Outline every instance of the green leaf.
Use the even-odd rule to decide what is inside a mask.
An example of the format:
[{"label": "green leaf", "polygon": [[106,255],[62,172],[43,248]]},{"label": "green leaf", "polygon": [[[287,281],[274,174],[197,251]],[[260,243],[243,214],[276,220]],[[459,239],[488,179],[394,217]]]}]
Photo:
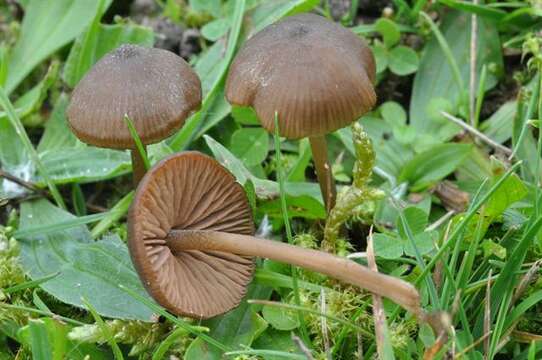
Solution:
[{"label": "green leaf", "polygon": [[403,254],[404,248],[404,241],[395,237],[380,233],[378,233],[373,235],[374,244],[374,248],[375,254],[379,257],[387,259],[396,259],[400,258]]},{"label": "green leaf", "polygon": [[[152,313],[145,305],[135,300],[118,287],[119,283],[136,290],[142,295],[147,296],[133,267],[125,244],[116,236],[106,238],[97,242],[92,241],[90,233],[84,225],[44,234],[19,238],[21,249],[21,262],[25,270],[32,279],[38,279],[55,272],[61,272],[58,276],[40,285],[44,290],[61,301],[82,308],[81,296],[90,300],[99,314],[108,317],[150,321]],[[49,225],[76,218],[74,216],[54,206],[45,199],[21,204],[21,230],[38,226]]]},{"label": "green leaf", "polygon": [[[282,331],[276,330],[272,328],[268,328],[258,339],[256,339],[252,347],[256,349],[272,350],[284,352],[301,355],[301,358],[307,359],[306,358],[301,351],[297,345],[293,342],[291,332],[287,331]],[[263,359],[268,360],[282,360],[286,359],[282,356],[262,355]]]},{"label": "green leaf", "polygon": [[[131,169],[130,156],[126,152],[114,150],[86,146],[81,148],[68,148],[60,150],[50,151],[45,152],[40,156],[44,166],[48,169],[51,180],[57,184],[62,184],[76,182],[85,183],[108,179],[124,174],[129,173]],[[37,178],[37,182],[42,184],[41,178]]]},{"label": "green leaf", "polygon": [[412,49],[408,47],[400,45],[394,48],[390,51],[389,58],[389,67],[392,72],[398,75],[403,76],[411,74],[417,71],[419,66],[419,59],[417,53]]},{"label": "green leaf", "polygon": [[[418,235],[416,234],[422,233],[427,226],[428,222],[428,213],[417,207],[411,206],[403,210],[404,215],[407,221],[408,227],[413,235]],[[407,235],[406,231],[400,219],[397,219],[397,223],[396,226],[401,237],[406,239]]]},{"label": "green leaf", "polygon": [[232,106],[231,113],[234,118],[239,124],[244,125],[260,125],[259,119],[255,111],[252,107]]},{"label": "green leaf", "polygon": [[426,255],[434,249],[434,241],[435,237],[439,237],[437,232],[421,232],[421,233],[414,235],[414,244],[416,245],[416,249],[415,249],[412,243],[407,239],[405,238],[404,251],[407,256],[416,257],[416,250],[419,251],[420,255]]},{"label": "green leaf", "polygon": [[42,154],[48,151],[60,150],[60,149],[73,147],[77,145],[78,141],[74,134],[70,131],[65,114],[65,112],[69,103],[69,97],[63,92],[55,104],[51,115],[45,125],[45,131],[41,138],[37,148],[38,152]]},{"label": "green leaf", "polygon": [[266,321],[277,330],[283,330],[287,331],[296,329],[300,325],[299,320],[296,314],[283,308],[271,306],[263,306],[262,313],[263,316]]},{"label": "green leaf", "polygon": [[[434,128],[433,122],[426,112],[427,106],[431,99],[437,97],[448,99],[457,108],[465,89],[458,90],[449,62],[441,48],[437,39],[433,37],[427,44],[421,56],[419,68],[416,74],[414,81],[410,106],[410,118],[413,126],[420,131],[431,133]],[[452,11],[445,14],[440,28],[450,48],[464,83],[468,84],[470,69],[470,58],[469,54],[470,48],[471,26],[470,15],[457,11]],[[479,74],[483,64],[495,64],[498,69],[503,69],[501,46],[498,33],[495,25],[481,19],[478,23],[477,63],[476,70]],[[492,88],[498,82],[494,73],[487,76],[486,85],[486,90]]]},{"label": "green leaf", "polygon": [[[499,189],[492,194],[486,205],[484,214],[490,217],[495,217],[499,216],[512,204],[522,199],[527,195],[528,191],[527,187],[519,177],[518,175],[512,173],[503,183]],[[493,179],[491,183],[496,183],[500,178],[500,176]]]},{"label": "green leaf", "polygon": [[377,20],[375,24],[375,29],[383,38],[384,43],[388,49],[390,48],[398,43],[400,39],[400,32],[399,28],[395,22],[387,18],[382,17]]},{"label": "green leaf", "polygon": [[424,188],[444,178],[455,170],[470,153],[473,147],[468,144],[461,144],[451,143],[437,145],[428,150],[417,155],[407,163],[405,167],[403,168],[399,177],[399,181],[408,181],[413,190]]},{"label": "green leaf", "polygon": [[106,54],[121,45],[128,43],[151,47],[154,41],[154,35],[151,29],[131,23],[108,25],[99,24],[100,15],[96,15],[93,23],[89,29],[78,37],[71,49],[63,71],[63,79],[70,87],[74,87],[92,66],[95,63]]},{"label": "green leaf", "polygon": [[105,360],[110,358],[108,353],[98,349],[94,344],[87,344],[77,343],[68,339],[67,335],[71,327],[58,320],[50,318],[41,318],[39,319],[30,319],[27,325],[19,329],[18,336],[22,343],[30,349],[32,353],[32,358],[36,360],[62,360],[68,358],[72,360],[82,360],[90,358],[99,360],[101,359]]},{"label": "green leaf", "polygon": [[261,163],[266,159],[269,149],[269,136],[266,130],[262,128],[241,128],[233,133],[231,139],[231,144],[230,149],[232,153],[240,159],[248,166],[254,166]]},{"label": "green leaf", "polygon": [[219,17],[221,14],[221,0],[189,0],[189,5],[193,11],[198,12],[204,12],[214,16],[215,17]]},{"label": "green leaf", "polygon": [[311,10],[319,4],[320,0],[276,0],[272,1],[265,1],[260,5],[251,11],[250,16],[253,27],[250,32],[252,34],[256,33],[267,26],[279,20],[287,15],[293,15],[300,12],[307,12]]},{"label": "green leaf", "polygon": [[517,101],[510,101],[503,104],[496,112],[492,114],[490,118],[483,122],[480,127],[484,134],[493,140],[497,141],[499,143],[503,143],[509,140],[512,136],[512,126],[509,125],[513,122],[516,115],[517,105]]},{"label": "green leaf", "polygon": [[[268,325],[266,321],[252,309],[249,306],[244,299],[241,304],[235,309],[225,314],[202,323],[210,329],[209,336],[219,341],[223,344],[234,349],[241,349],[245,346],[250,346],[254,340],[266,329]],[[215,347],[211,347],[199,338],[190,344],[184,355],[184,360],[201,360],[222,359],[222,352]],[[271,293],[271,288],[254,285],[250,285],[246,297],[250,299],[268,299]]]},{"label": "green leaf", "polygon": [[204,25],[201,29],[201,33],[203,37],[212,42],[216,41],[225,36],[230,27],[230,20],[223,18],[219,18],[208,23]]},{"label": "green leaf", "polygon": [[389,55],[388,51],[385,46],[381,43],[380,42],[376,42],[372,47],[373,54],[375,58],[376,66],[376,73],[379,74],[386,70],[388,68],[389,62]]},{"label": "green leaf", "polygon": [[383,103],[379,108],[382,118],[389,124],[393,126],[400,126],[405,125],[407,120],[407,116],[406,112],[402,106],[398,103],[393,101],[388,101]]},{"label": "green leaf", "polygon": [[[243,185],[250,179],[254,184],[257,196],[261,199],[269,199],[278,197],[279,193],[277,183],[273,181],[265,179],[261,179],[254,176],[250,172],[239,159],[238,159],[222,145],[209,136],[205,135],[204,138],[208,146],[211,150],[215,158],[234,175],[239,183]],[[321,205],[323,202],[319,186],[314,183],[297,182],[293,183],[286,183],[286,193],[290,196],[309,196],[317,200]]]},{"label": "green leaf", "polygon": [[37,65],[63,46],[70,42],[83,31],[96,15],[99,9],[100,1],[62,0],[31,0],[25,10],[25,14],[22,24],[20,37],[11,53],[9,65],[9,71],[6,83],[6,90],[9,95],[32,70]]},{"label": "green leaf", "polygon": [[498,22],[502,20],[507,16],[507,12],[494,7],[492,7],[485,5],[479,5],[471,2],[454,0],[439,0],[439,2],[454,9],[460,10],[465,12],[469,12],[481,16],[490,20]]}]

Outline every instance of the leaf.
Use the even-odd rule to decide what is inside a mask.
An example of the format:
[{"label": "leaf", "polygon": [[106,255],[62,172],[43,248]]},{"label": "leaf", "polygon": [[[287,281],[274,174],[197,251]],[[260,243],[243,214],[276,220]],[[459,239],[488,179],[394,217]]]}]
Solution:
[{"label": "leaf", "polygon": [[151,29],[131,23],[122,24],[106,25],[99,23],[100,15],[97,15],[91,27],[77,38],[71,49],[64,68],[63,75],[64,80],[71,88],[75,86],[95,63],[106,54],[121,45],[127,43],[150,47],[154,44],[154,35]]},{"label": "leaf", "polygon": [[507,12],[494,7],[492,7],[485,5],[481,5],[475,4],[471,2],[454,0],[439,0],[439,2],[448,6],[455,9],[476,14],[483,17],[493,21],[499,22],[507,16]]},{"label": "leaf", "polygon": [[272,306],[263,306],[262,313],[263,316],[266,321],[277,330],[283,330],[287,331],[296,329],[300,325],[299,321],[299,317],[293,312],[283,308]]},{"label": "leaf", "polygon": [[392,72],[398,75],[403,76],[411,74],[418,70],[419,62],[418,56],[414,50],[408,47],[401,45],[394,48],[390,51],[389,58],[389,67]]},{"label": "leaf", "polygon": [[[27,164],[30,164],[30,155],[26,149],[23,142],[10,122],[5,111],[0,111],[0,162],[3,168],[9,172],[14,173],[19,172],[21,168],[28,168]],[[14,104],[16,115],[20,118],[27,115],[41,107],[49,89],[57,79],[58,71],[58,62],[53,62],[43,80],[41,81],[17,100]],[[33,170],[29,168],[28,177],[20,177],[30,181]]]},{"label": "leaf", "polygon": [[387,48],[390,48],[399,42],[401,34],[397,25],[395,22],[387,18],[379,18],[375,24],[375,29],[383,38],[384,43]]},{"label": "leaf", "polygon": [[[426,45],[421,57],[418,71],[414,79],[410,108],[410,119],[414,127],[420,131],[430,133],[434,130],[434,124],[426,112],[427,106],[430,100],[437,97],[448,99],[457,108],[464,89],[459,90],[454,80],[452,70],[446,57],[441,49],[437,39],[433,37]],[[445,14],[440,28],[451,50],[455,60],[458,65],[463,82],[468,85],[470,70],[469,58],[471,29],[470,15],[457,11],[452,11]],[[495,25],[481,19],[478,23],[478,51],[476,71],[480,73],[483,64],[495,64],[498,69],[503,69],[503,63],[499,35]],[[486,90],[494,87],[497,82],[495,74],[489,73],[486,82]]]},{"label": "leaf", "polygon": [[386,70],[388,68],[389,62],[389,55],[388,51],[385,46],[381,43],[380,42],[376,42],[372,47],[372,51],[375,58],[376,66],[376,73],[379,74]]},{"label": "leaf", "polygon": [[398,103],[393,101],[388,101],[383,103],[379,108],[382,118],[389,124],[394,126],[398,126],[405,125],[407,120],[407,115],[405,111],[402,106]]},{"label": "leaf", "polygon": [[221,9],[221,0],[189,0],[189,4],[192,10],[196,12],[204,12],[219,18]]},{"label": "leaf", "polygon": [[39,319],[30,319],[26,325],[18,330],[18,337],[22,343],[31,350],[33,359],[38,360],[44,359],[57,360],[69,359],[73,360],[96,359],[109,359],[109,354],[103,350],[99,350],[94,344],[87,344],[79,343],[69,340],[67,335],[71,327],[58,320],[50,318],[41,318]]},{"label": "leaf", "polygon": [[[435,230],[434,232],[422,232],[414,235],[414,242],[418,251],[419,251],[420,255],[426,255],[434,249],[434,238],[439,236]],[[411,242],[405,238],[404,251],[407,256],[414,257],[416,256],[416,252]]]},{"label": "leaf", "polygon": [[380,233],[378,233],[373,235],[374,244],[374,248],[375,254],[379,257],[387,259],[396,259],[400,258],[403,254],[404,248],[404,241],[395,237]]},{"label": "leaf", "polygon": [[74,147],[78,144],[78,141],[74,134],[69,129],[65,113],[67,107],[69,103],[69,97],[63,92],[55,104],[51,115],[45,125],[45,130],[37,147],[38,153],[43,153],[47,151],[51,151]]},{"label": "leaf", "polygon": [[231,144],[230,149],[232,153],[240,159],[248,166],[254,166],[261,163],[266,159],[269,149],[269,136],[266,130],[262,128],[241,128],[233,133],[231,139]]},{"label": "leaf", "polygon": [[318,0],[276,0],[272,1],[266,1],[251,11],[250,14],[251,21],[249,23],[254,24],[249,34],[255,34],[267,26],[279,20],[287,15],[293,15],[297,13],[310,11],[321,2]]},{"label": "leaf", "polygon": [[[267,322],[250,307],[244,299],[241,304],[235,309],[223,315],[204,322],[202,324],[210,329],[209,336],[234,349],[241,349],[250,345],[268,326]],[[215,347],[211,347],[206,343],[202,339],[198,338],[191,343],[184,355],[184,360],[201,360],[222,359],[222,352]],[[250,284],[246,298],[251,299],[268,299],[272,291],[270,288]]]},{"label": "leaf", "polygon": [[[403,210],[404,216],[407,222],[408,227],[413,235],[418,235],[416,234],[422,233],[427,226],[428,222],[428,213],[419,208],[414,206],[410,206]],[[399,235],[403,238],[407,239],[407,234],[402,222],[401,219],[397,219],[396,229],[398,229]]]},{"label": "leaf", "polygon": [[32,70],[37,65],[63,46],[71,41],[82,32],[95,16],[99,9],[100,1],[62,0],[31,0],[25,10],[25,14],[21,28],[21,36],[17,42],[10,56],[8,76],[5,89],[9,95]]},{"label": "leaf", "polygon": [[[84,225],[68,229],[20,238],[21,254],[21,265],[32,279],[37,279],[56,272],[61,274],[41,285],[44,290],[64,303],[83,308],[81,300],[82,295],[91,301],[99,314],[107,317],[150,321],[152,313],[145,305],[135,300],[118,287],[119,283],[136,290],[143,296],[148,297],[133,267],[125,244],[116,236],[109,237],[97,242],[92,241],[90,233]],[[26,202],[21,205],[21,230],[38,226],[51,225],[62,221],[73,220],[74,216],[54,206],[46,200]]]},{"label": "leaf", "polygon": [[472,146],[468,144],[462,144],[450,143],[437,145],[428,150],[417,155],[408,162],[402,170],[398,181],[408,181],[413,190],[420,189],[428,186],[437,181],[441,180],[454,171],[471,152]]},{"label": "leaf", "polygon": [[[124,174],[128,173],[131,169],[130,157],[128,153],[120,151],[88,146],[80,148],[70,148],[45,152],[40,156],[43,163],[47,168],[50,176],[54,183],[61,184],[76,182],[82,183],[91,182],[108,179]],[[44,181],[38,178],[36,182],[41,183]]]},{"label": "leaf", "polygon": [[225,36],[230,27],[230,23],[228,19],[223,18],[219,18],[208,23],[204,25],[201,29],[201,33],[204,38],[210,41],[216,41]]},{"label": "leaf", "polygon": [[502,105],[496,112],[492,114],[490,118],[483,122],[480,127],[484,134],[493,140],[499,143],[503,143],[509,140],[512,136],[512,126],[510,126],[513,122],[516,115],[517,105],[517,101],[509,101]]},{"label": "leaf", "polygon": [[259,119],[255,111],[252,107],[232,106],[231,113],[234,118],[239,124],[246,125],[260,125]]},{"label": "leaf", "polygon": [[[287,331],[282,331],[276,330],[272,328],[268,328],[253,344],[253,348],[258,349],[274,350],[279,351],[302,355],[306,358],[297,345],[293,342],[291,332]],[[268,360],[284,360],[285,358],[281,356],[263,355],[263,359]]]},{"label": "leaf", "polygon": [[[491,217],[495,217],[499,216],[512,204],[522,199],[527,195],[528,191],[527,187],[519,177],[518,175],[512,173],[503,183],[499,189],[492,194],[485,206],[484,215]],[[492,178],[492,183],[496,183],[500,178],[501,176]]]},{"label": "leaf", "polygon": [[[278,197],[278,184],[270,180],[258,178],[251,174],[249,170],[244,166],[242,162],[238,159],[222,145],[208,135],[204,135],[204,139],[211,150],[215,158],[235,176],[237,180],[241,185],[245,184],[247,180],[251,180],[254,184],[257,196],[261,199],[270,199]],[[323,202],[319,187],[316,183],[294,182],[285,183],[286,190],[286,194],[290,196],[301,196],[305,195],[317,200],[321,205]]]}]

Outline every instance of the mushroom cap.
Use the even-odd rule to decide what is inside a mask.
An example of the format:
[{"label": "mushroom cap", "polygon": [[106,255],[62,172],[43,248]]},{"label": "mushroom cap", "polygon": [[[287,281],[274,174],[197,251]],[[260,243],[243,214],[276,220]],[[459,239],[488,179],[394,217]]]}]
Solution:
[{"label": "mushroom cap", "polygon": [[175,314],[199,318],[208,318],[227,312],[239,304],[252,277],[254,263],[252,258],[223,252],[191,250],[173,254],[165,239],[170,230],[211,230],[249,235],[254,233],[252,212],[243,188],[230,173],[211,157],[195,152],[185,152],[172,155],[160,162],[147,172],[138,187],[128,217],[128,245],[134,265],[146,289],[157,302]]},{"label": "mushroom cap", "polygon": [[273,132],[275,111],[278,113],[279,129],[282,136],[293,139],[310,136],[323,135],[348,125],[370,110],[376,102],[376,96],[373,85],[375,78],[375,61],[371,51],[364,41],[347,29],[320,16],[312,14],[300,14],[270,25],[247,41],[235,58],[229,72],[226,85],[226,97],[230,104],[253,107],[261,120],[263,127]]},{"label": "mushroom cap", "polygon": [[201,84],[197,75],[182,58],[169,51],[153,48],[146,48],[135,45],[125,44],[107,54],[97,62],[75,88],[67,112],[70,127],[77,137],[85,143],[101,147],[121,149],[131,149],[136,147],[124,119],[125,113],[130,117],[143,143],[148,144],[158,142],[171,135],[183,125],[185,120],[191,113],[199,108],[201,103]]}]

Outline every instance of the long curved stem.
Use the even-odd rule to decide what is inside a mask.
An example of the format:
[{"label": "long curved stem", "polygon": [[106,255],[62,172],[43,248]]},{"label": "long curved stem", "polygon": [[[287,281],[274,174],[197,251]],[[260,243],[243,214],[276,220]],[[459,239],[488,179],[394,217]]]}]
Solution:
[{"label": "long curved stem", "polygon": [[414,286],[407,282],[372,270],[353,261],[324,252],[300,247],[276,241],[258,238],[252,236],[213,231],[183,230],[171,230],[166,238],[166,242],[173,254],[191,250],[219,251],[248,256],[255,256],[291,264],[310,270],[322,273],[346,283],[354,285],[384,297],[388,298],[414,314],[424,321],[426,317],[420,305],[420,295]]},{"label": "long curved stem", "polygon": [[309,137],[315,167],[317,176],[320,186],[326,209],[328,214],[335,205],[336,199],[336,187],[332,173],[332,169],[328,159],[326,139],[324,135],[320,136]]},{"label": "long curved stem", "polygon": [[131,155],[133,174],[132,173],[133,178],[133,182],[134,188],[136,188],[146,172],[146,168],[142,157],[140,153],[137,148],[131,150]]}]

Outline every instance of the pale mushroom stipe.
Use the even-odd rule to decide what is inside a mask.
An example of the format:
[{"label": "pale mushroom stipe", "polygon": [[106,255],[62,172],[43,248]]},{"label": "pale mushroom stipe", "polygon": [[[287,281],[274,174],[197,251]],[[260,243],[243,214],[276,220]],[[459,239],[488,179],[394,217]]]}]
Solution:
[{"label": "pale mushroom stipe", "polygon": [[312,14],[301,14],[289,17],[267,27],[248,40],[237,54],[231,66],[226,83],[226,98],[233,105],[253,107],[265,129],[273,133],[275,116],[277,112],[280,135],[292,139],[309,137],[315,166],[323,197],[328,212],[334,207],[336,196],[336,188],[329,163],[325,135],[350,124],[358,119],[372,108],[377,100],[373,85],[375,78],[375,61],[371,51],[364,41],[347,29],[320,16]]},{"label": "pale mushroom stipe", "polygon": [[227,312],[239,304],[251,280],[253,269],[252,257],[257,256],[291,264],[328,275],[343,282],[354,285],[390,299],[425,321],[426,316],[421,309],[419,292],[410,283],[369,269],[353,261],[324,252],[304,248],[276,241],[253,237],[254,227],[251,208],[243,188],[230,173],[215,160],[198,152],[186,152],[173,155],[161,161],[148,171],[139,185],[128,216],[128,243],[133,263],[147,290],[156,301],[174,314],[199,318],[208,318]]},{"label": "pale mushroom stipe", "polygon": [[168,137],[184,125],[185,119],[201,106],[201,84],[197,75],[183,59],[171,52],[162,49],[146,48],[135,45],[125,44],[107,54],[97,62],[75,88],[67,112],[68,122],[75,135],[83,142],[100,147],[131,150],[134,182],[136,186],[145,172],[143,162],[124,119],[126,115],[131,119],[143,144],[146,145],[158,142]]}]

